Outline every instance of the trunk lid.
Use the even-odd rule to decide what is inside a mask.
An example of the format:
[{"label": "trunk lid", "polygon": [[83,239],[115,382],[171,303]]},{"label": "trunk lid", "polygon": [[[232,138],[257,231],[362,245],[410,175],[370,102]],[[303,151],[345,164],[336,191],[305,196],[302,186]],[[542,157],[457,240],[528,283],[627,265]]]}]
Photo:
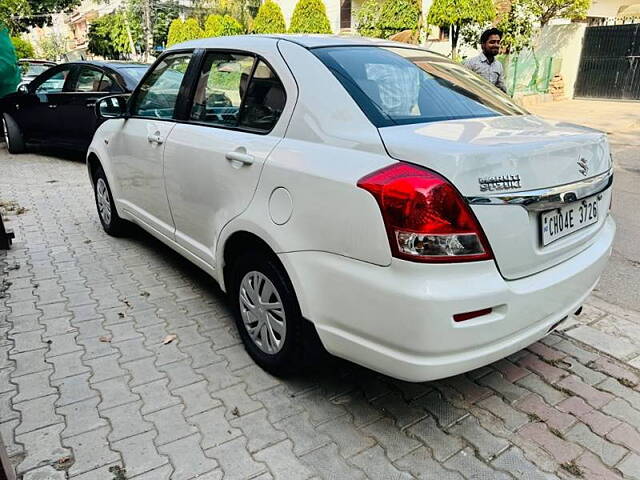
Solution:
[{"label": "trunk lid", "polygon": [[[444,176],[467,198],[532,191],[581,182],[609,171],[611,167],[608,142],[603,132],[580,126],[544,120],[534,116],[502,116],[385,127],[378,129],[390,157],[427,167]],[[597,222],[544,246],[541,235],[541,212],[527,209],[520,205],[474,204],[472,208],[487,235],[502,275],[508,279],[520,278],[543,270],[570,258],[589,246],[604,222],[609,205],[610,191],[606,191],[600,201],[601,209]]]}]

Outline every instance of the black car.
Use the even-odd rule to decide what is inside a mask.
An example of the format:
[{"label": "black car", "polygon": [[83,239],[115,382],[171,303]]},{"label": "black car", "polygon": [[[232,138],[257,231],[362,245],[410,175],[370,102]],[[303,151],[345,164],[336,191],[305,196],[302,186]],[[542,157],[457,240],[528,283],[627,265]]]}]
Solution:
[{"label": "black car", "polygon": [[10,153],[21,153],[29,146],[59,147],[83,151],[88,148],[99,122],[94,110],[96,100],[102,97],[118,93],[130,93],[149,67],[140,63],[87,61],[61,64],[51,68],[38,76],[27,85],[20,86],[17,92],[6,96],[0,99],[0,110],[7,147]]},{"label": "black car", "polygon": [[20,85],[24,84],[28,84],[38,76],[50,68],[57,65],[55,64],[57,63],[44,60],[30,59],[20,59],[18,62],[21,74],[21,80]]}]

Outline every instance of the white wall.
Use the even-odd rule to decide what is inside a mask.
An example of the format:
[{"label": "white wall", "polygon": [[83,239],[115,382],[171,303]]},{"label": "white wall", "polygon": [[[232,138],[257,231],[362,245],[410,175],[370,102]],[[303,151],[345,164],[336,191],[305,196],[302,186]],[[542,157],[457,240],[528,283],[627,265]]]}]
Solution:
[{"label": "white wall", "polygon": [[541,56],[551,56],[562,59],[562,63],[560,71],[564,81],[565,95],[568,98],[572,98],[574,94],[574,88],[578,70],[582,48],[582,43],[585,31],[586,25],[581,23],[570,23],[563,25],[547,25],[542,31],[538,39],[535,49],[537,54]]}]

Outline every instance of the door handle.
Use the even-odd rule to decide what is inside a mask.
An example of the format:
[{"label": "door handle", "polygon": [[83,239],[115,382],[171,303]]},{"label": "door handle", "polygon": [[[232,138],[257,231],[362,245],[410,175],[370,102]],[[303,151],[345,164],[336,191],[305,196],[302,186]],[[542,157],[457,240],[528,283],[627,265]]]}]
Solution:
[{"label": "door handle", "polygon": [[58,105],[56,104],[50,104],[49,103],[48,108],[53,109],[57,108]]},{"label": "door handle", "polygon": [[85,104],[87,108],[91,108],[95,107],[96,103],[94,102],[89,102]]},{"label": "door handle", "polygon": [[246,165],[250,165],[254,163],[255,159],[253,155],[243,152],[239,151],[233,151],[226,153],[225,158],[230,161],[236,161]]},{"label": "door handle", "polygon": [[154,134],[150,134],[147,138],[149,143],[155,143],[159,145],[163,143],[163,139],[158,132]]}]

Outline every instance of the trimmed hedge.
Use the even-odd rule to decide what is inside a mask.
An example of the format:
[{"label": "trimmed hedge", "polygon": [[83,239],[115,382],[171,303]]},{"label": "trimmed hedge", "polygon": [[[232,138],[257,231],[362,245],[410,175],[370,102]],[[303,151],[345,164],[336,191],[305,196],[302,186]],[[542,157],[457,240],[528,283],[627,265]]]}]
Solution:
[{"label": "trimmed hedge", "polygon": [[261,34],[265,34],[286,33],[286,26],[284,17],[280,6],[272,0],[268,0],[261,5],[255,18],[252,25],[252,33]]},{"label": "trimmed hedge", "polygon": [[385,0],[381,8],[378,26],[382,37],[387,38],[396,33],[406,30],[411,30],[416,31],[419,27],[421,12],[421,6],[418,0]]},{"label": "trimmed hedge", "polygon": [[18,36],[10,37],[13,45],[18,59],[25,58],[35,58],[34,48],[30,42]]},{"label": "trimmed hedge", "polygon": [[294,10],[291,20],[289,31],[291,33],[332,33],[330,24],[326,13],[326,9],[322,0],[299,0]]},{"label": "trimmed hedge", "polygon": [[204,31],[201,27],[197,19],[193,18],[188,18],[184,23],[180,31],[181,35],[181,41],[185,41],[202,38],[204,37]]},{"label": "trimmed hedge", "polygon": [[179,18],[175,18],[171,23],[168,31],[167,42],[167,47],[179,43],[183,41],[182,36],[182,30],[184,22]]},{"label": "trimmed hedge", "polygon": [[219,15],[215,14],[213,15],[209,15],[206,20],[205,25],[204,33],[206,37],[213,37],[237,35],[245,33],[244,27],[234,18],[228,15]]}]

